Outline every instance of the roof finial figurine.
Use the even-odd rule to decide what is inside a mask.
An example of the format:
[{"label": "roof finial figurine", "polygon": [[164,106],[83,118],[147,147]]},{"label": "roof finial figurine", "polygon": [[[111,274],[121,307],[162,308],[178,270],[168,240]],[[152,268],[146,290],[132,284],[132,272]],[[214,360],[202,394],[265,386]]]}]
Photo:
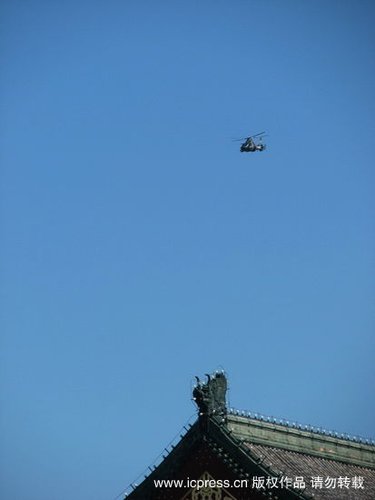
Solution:
[{"label": "roof finial figurine", "polygon": [[227,380],[225,374],[222,372],[217,372],[213,375],[206,374],[207,382],[205,383],[201,383],[199,377],[196,377],[197,383],[193,391],[193,399],[198,407],[200,417],[210,417],[212,416],[225,417],[227,413],[226,402]]}]

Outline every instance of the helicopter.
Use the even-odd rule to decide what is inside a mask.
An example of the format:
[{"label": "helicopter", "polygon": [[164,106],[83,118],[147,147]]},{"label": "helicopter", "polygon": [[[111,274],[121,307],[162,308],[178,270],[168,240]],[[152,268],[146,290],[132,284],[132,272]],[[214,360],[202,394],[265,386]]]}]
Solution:
[{"label": "helicopter", "polygon": [[[266,145],[261,142],[262,141],[262,137],[265,133],[266,132],[262,132],[245,138],[239,139],[235,139],[235,141],[246,141],[241,144],[240,148],[240,152],[250,152],[263,151],[266,149]],[[255,144],[254,138],[255,138],[258,137],[260,142],[256,143]]]}]

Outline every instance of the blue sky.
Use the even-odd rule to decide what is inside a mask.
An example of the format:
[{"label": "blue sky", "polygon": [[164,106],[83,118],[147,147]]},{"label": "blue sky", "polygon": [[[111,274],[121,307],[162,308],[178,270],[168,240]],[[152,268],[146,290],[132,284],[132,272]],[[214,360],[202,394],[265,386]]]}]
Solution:
[{"label": "blue sky", "polygon": [[[195,412],[189,393],[195,376],[223,367],[229,376],[231,406],[368,437],[374,437],[374,171],[373,166],[375,122],[374,3],[370,1],[133,1],[21,1],[2,1],[0,154],[1,158],[1,416],[0,489],[3,498],[39,500],[112,500],[150,464]],[[267,130],[267,151],[241,155],[236,138]]]}]

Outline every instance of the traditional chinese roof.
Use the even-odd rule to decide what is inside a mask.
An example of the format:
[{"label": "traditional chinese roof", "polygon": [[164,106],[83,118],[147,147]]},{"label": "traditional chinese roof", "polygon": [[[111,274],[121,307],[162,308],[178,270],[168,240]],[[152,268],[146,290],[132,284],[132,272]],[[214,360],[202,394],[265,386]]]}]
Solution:
[{"label": "traditional chinese roof", "polygon": [[[367,444],[362,440],[354,440],[347,437],[336,437],[334,433],[323,433],[313,429],[304,430],[302,426],[292,426],[273,422],[265,417],[261,420],[237,415],[228,415],[225,426],[237,441],[239,446],[247,448],[254,459],[258,459],[267,469],[269,476],[305,477],[306,487],[303,491],[314,498],[328,499],[375,499],[375,446],[367,440]],[[363,490],[360,486],[359,481],[362,485],[363,479]]]},{"label": "traditional chinese roof", "polygon": [[[342,499],[375,500],[375,446],[372,442],[314,428],[238,411],[227,412],[225,403],[226,379],[225,374],[216,374],[208,378],[207,384],[198,380],[193,395],[199,409],[198,419],[171,450],[140,485],[135,488],[126,498],[130,500],[179,500],[197,498],[225,498],[239,500],[246,500],[262,498],[277,499],[311,498],[325,500]],[[228,488],[225,492],[199,497],[193,490],[170,488],[155,490],[154,480],[183,478],[188,477],[211,477],[215,479],[238,478],[247,480],[249,487],[241,489]],[[271,477],[274,484],[266,483]]]}]

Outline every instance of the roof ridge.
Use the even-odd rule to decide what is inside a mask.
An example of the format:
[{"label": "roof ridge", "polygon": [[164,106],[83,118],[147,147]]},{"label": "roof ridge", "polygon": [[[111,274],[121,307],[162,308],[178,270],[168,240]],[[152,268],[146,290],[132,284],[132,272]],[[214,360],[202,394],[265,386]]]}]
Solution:
[{"label": "roof ridge", "polygon": [[232,408],[228,408],[228,415],[238,416],[253,420],[274,424],[287,428],[310,432],[317,435],[330,437],[354,443],[363,444],[375,447],[375,440],[355,435],[353,436],[346,433],[342,433],[332,430],[328,430],[322,427],[318,427],[310,424],[302,424],[290,419],[278,418],[271,416],[267,416],[257,412],[239,410]]}]

